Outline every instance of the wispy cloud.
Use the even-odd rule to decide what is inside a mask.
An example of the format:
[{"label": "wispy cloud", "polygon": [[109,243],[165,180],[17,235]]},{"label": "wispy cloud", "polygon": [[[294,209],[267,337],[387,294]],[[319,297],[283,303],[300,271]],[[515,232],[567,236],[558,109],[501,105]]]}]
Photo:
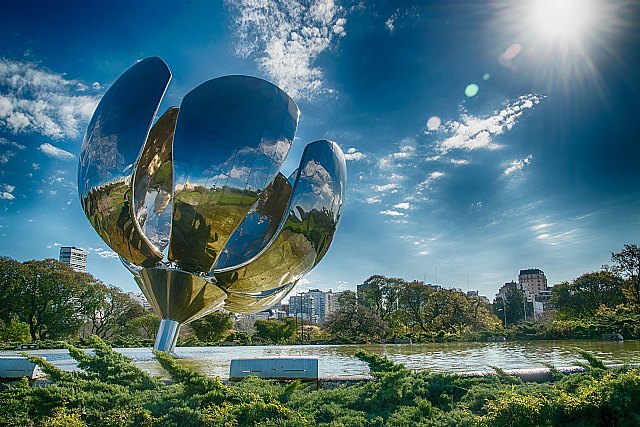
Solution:
[{"label": "wispy cloud", "polygon": [[532,108],[543,99],[538,95],[530,94],[519,97],[514,101],[509,103],[501,110],[488,117],[478,117],[467,114],[463,114],[460,119],[447,122],[442,126],[442,130],[448,137],[438,142],[436,148],[441,154],[455,149],[469,151],[482,149],[489,150],[496,150],[503,147],[492,139],[513,128],[519,118],[526,110]]},{"label": "wispy cloud", "polygon": [[14,147],[20,150],[24,150],[26,147],[14,141],[10,141],[5,138],[1,137],[0,138],[0,145],[5,145],[9,146]]},{"label": "wispy cloud", "polygon": [[533,155],[529,153],[529,155],[524,158],[524,159],[512,161],[509,166],[505,170],[503,175],[508,176],[514,173],[523,169],[525,165],[527,165],[531,163],[533,159]]},{"label": "wispy cloud", "polygon": [[254,0],[241,0],[237,1],[227,0],[227,4],[236,14],[234,24],[239,41],[236,47],[236,53],[242,57],[254,56],[260,68],[293,98],[309,98],[326,90],[323,73],[315,63],[318,56],[336,44],[337,40],[346,35],[345,26],[347,21],[342,14],[342,9],[331,0],[312,0],[305,2],[289,0],[266,1]]},{"label": "wispy cloud", "polygon": [[403,203],[399,203],[393,206],[394,209],[403,209],[408,210],[406,209],[411,209],[411,204],[407,202],[401,202]]},{"label": "wispy cloud", "polygon": [[439,171],[435,171],[430,174],[429,175],[426,180],[423,181],[416,186],[416,188],[421,189],[425,189],[431,187],[432,184],[437,180],[443,178],[446,174],[443,172]]},{"label": "wispy cloud", "polygon": [[3,184],[0,188],[0,200],[14,200],[15,196],[12,194],[15,188],[15,186],[8,184]]},{"label": "wispy cloud", "polygon": [[398,217],[405,216],[405,213],[400,212],[392,210],[383,210],[379,212],[383,215],[395,217]]},{"label": "wispy cloud", "polygon": [[50,157],[55,158],[61,160],[74,160],[75,156],[71,153],[47,143],[39,145],[38,149],[46,155]]},{"label": "wispy cloud", "polygon": [[390,184],[379,185],[375,185],[373,186],[373,190],[377,192],[382,192],[397,191],[399,185],[395,183],[388,183]]},{"label": "wispy cloud", "polygon": [[350,161],[358,161],[363,159],[367,156],[361,152],[359,152],[356,148],[352,147],[351,146],[344,154],[345,160]]},{"label": "wispy cloud", "polygon": [[70,138],[77,138],[80,134],[82,125],[89,119],[98,103],[99,97],[83,94],[87,91],[86,85],[74,80],[67,79],[64,75],[48,71],[40,68],[34,63],[0,59],[0,128],[15,134],[26,132],[36,132],[55,139]]}]

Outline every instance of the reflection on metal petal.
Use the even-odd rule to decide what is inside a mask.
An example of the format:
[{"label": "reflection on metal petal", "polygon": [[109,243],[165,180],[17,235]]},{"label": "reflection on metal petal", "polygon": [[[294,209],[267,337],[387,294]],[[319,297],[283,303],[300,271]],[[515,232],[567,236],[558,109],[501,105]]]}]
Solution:
[{"label": "reflection on metal petal", "polygon": [[165,64],[160,58],[148,58],[131,67],[114,83],[101,100],[90,122],[81,149],[78,177],[79,192],[81,203],[87,217],[102,239],[120,256],[137,265],[152,265],[163,257],[139,230],[132,214],[131,181],[135,162],[145,140],[161,99],[172,75]]},{"label": "reflection on metal petal", "polygon": [[288,180],[279,172],[275,179],[265,190],[240,225],[229,239],[217,260],[213,270],[219,272],[239,267],[247,263],[262,251],[272,239],[282,222],[292,193],[292,187]]},{"label": "reflection on metal petal", "polygon": [[170,319],[182,323],[187,323],[222,308],[226,293],[210,281],[202,277],[179,270],[166,267],[154,267],[152,268],[143,268],[141,272],[144,294],[152,296],[151,305],[158,308],[163,319]]},{"label": "reflection on metal petal", "polygon": [[186,271],[209,271],[229,238],[244,219],[263,191],[276,175],[289,149],[296,130],[299,113],[294,101],[275,85],[260,79],[244,76],[227,76],[205,82],[184,97],[176,127],[173,150],[175,187],[169,259]]},{"label": "reflection on metal petal", "polygon": [[133,185],[134,193],[134,209],[135,217],[143,233],[159,252],[163,251],[169,243],[169,237],[171,226],[173,184],[172,155],[173,137],[179,110],[176,106],[167,110],[153,126],[145,143],[135,172]]},{"label": "reflection on metal petal", "polygon": [[[333,142],[323,140],[313,142],[305,148],[288,210],[288,215],[276,236],[269,246],[248,265],[228,271],[214,273],[220,286],[232,296],[267,291],[284,287],[295,282],[314,267],[322,258],[326,252],[338,224],[346,180],[346,164],[340,148]],[[279,300],[269,300],[274,304]],[[237,302],[232,305],[237,310]]]},{"label": "reflection on metal petal", "polygon": [[282,287],[272,290],[259,293],[253,293],[249,294],[241,293],[230,293],[225,301],[225,309],[234,313],[247,314],[251,314],[268,309],[282,300],[294,287],[297,282],[291,282]]}]

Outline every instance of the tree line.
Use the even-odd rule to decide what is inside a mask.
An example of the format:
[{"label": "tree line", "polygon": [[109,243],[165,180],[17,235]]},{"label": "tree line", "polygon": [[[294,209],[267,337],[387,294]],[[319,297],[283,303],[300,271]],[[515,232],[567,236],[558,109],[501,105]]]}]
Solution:
[{"label": "tree line", "polygon": [[0,341],[13,341],[62,340],[72,338],[80,338],[95,335],[101,338],[111,340],[119,336],[131,335],[145,340],[154,338],[159,322],[159,318],[146,310],[118,288],[103,283],[88,273],[74,271],[68,266],[54,259],[36,260],[21,262],[5,257],[0,257]]}]

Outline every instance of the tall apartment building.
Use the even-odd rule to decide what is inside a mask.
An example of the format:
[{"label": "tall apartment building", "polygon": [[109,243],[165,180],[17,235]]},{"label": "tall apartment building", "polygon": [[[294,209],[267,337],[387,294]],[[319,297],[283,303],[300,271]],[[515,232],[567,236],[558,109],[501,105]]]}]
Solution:
[{"label": "tall apartment building", "polygon": [[60,250],[59,260],[63,263],[69,265],[73,270],[81,272],[86,272],[86,268],[87,256],[86,252],[82,249],[74,247],[61,247]]},{"label": "tall apartment building", "polygon": [[504,298],[509,290],[514,289],[520,289],[518,284],[513,281],[505,283],[499,290],[497,294],[496,292],[495,298]]},{"label": "tall apartment building", "polygon": [[300,317],[308,321],[315,323],[317,322],[317,315],[314,309],[314,298],[308,293],[303,294],[290,296],[289,301],[289,316]]},{"label": "tall apartment building", "polygon": [[528,296],[530,295],[533,299],[538,300],[543,293],[543,291],[548,291],[548,286],[547,279],[543,271],[536,268],[520,270],[518,281],[519,286]]}]

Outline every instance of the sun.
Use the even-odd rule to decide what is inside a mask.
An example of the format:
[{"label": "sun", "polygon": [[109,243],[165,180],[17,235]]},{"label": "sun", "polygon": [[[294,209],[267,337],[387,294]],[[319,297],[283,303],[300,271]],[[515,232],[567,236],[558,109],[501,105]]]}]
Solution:
[{"label": "sun", "polygon": [[588,34],[589,30],[595,24],[595,1],[591,0],[531,0],[528,5],[528,9],[526,15],[528,19],[528,23],[535,34],[543,40],[549,42],[560,43],[576,41]]}]

